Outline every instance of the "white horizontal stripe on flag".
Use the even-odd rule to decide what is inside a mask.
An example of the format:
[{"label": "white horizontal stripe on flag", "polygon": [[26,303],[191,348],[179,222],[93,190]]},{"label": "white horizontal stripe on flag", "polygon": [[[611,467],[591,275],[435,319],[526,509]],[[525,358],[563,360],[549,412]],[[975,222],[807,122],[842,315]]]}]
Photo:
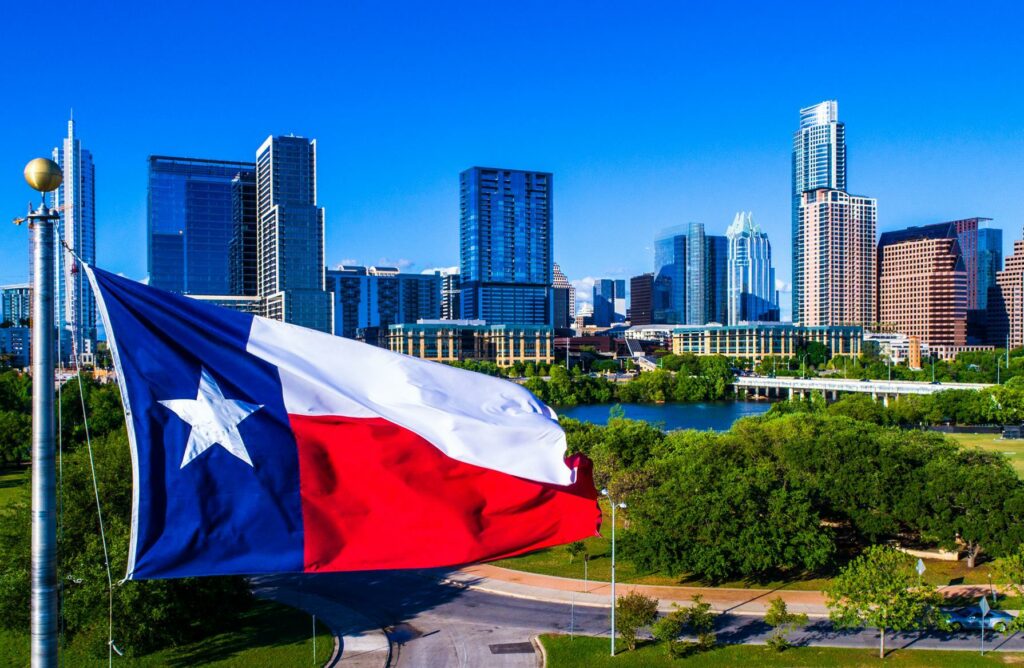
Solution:
[{"label": "white horizontal stripe on flag", "polygon": [[279,368],[286,411],[298,415],[332,415],[361,418],[380,417],[414,432],[453,459],[535,481],[563,485],[572,484],[575,474],[563,462],[567,442],[553,411],[524,388],[508,381],[392,352],[375,346],[256,316],[253,321],[246,350]]}]

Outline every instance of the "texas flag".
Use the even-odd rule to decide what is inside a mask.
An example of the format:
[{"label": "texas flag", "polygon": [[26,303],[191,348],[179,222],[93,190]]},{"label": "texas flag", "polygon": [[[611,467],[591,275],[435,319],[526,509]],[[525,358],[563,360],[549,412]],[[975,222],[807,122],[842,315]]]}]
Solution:
[{"label": "texas flag", "polygon": [[501,558],[596,535],[601,520],[588,461],[581,457],[565,458],[566,440],[553,412],[522,387],[506,381],[399,354],[343,338],[218,307],[151,287],[86,266],[118,373],[131,447],[134,485],[128,579],[142,579],[210,575],[336,571],[448,566]]}]

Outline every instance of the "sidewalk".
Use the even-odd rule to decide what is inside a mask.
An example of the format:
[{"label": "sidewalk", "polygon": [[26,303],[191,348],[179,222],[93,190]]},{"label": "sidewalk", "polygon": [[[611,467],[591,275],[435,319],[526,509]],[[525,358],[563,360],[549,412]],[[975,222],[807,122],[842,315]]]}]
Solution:
[{"label": "sidewalk", "polygon": [[[827,618],[828,614],[824,592],[777,589],[752,589],[645,585],[616,583],[616,594],[620,595],[634,591],[658,599],[660,612],[669,612],[674,603],[685,607],[693,596],[699,594],[711,605],[714,611],[734,614],[763,616],[773,598],[782,598],[791,612],[805,613],[812,618]],[[523,572],[484,564],[464,568],[449,577],[447,581],[469,588],[499,594],[549,602],[605,607],[609,606],[610,584],[606,582],[581,580]],[[964,596],[979,597],[989,592],[988,585],[957,585],[939,587],[939,591],[948,596]]]}]

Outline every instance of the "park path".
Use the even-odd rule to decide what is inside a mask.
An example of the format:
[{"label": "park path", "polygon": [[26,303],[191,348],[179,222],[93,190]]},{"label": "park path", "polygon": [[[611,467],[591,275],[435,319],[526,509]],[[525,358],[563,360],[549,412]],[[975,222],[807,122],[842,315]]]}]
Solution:
[{"label": "park path", "polygon": [[[807,613],[810,617],[823,618],[829,616],[824,592],[780,589],[729,588],[651,585],[616,583],[616,595],[635,591],[659,600],[659,610],[669,612],[674,604],[687,605],[694,595],[701,595],[715,611],[743,615],[763,615],[774,598],[782,598],[791,612]],[[590,581],[518,571],[487,564],[479,564],[464,568],[449,577],[450,581],[478,590],[543,601],[607,607],[610,595],[610,582]],[[968,596],[977,598],[990,592],[988,585],[952,585],[939,587],[939,591],[948,597]]]}]

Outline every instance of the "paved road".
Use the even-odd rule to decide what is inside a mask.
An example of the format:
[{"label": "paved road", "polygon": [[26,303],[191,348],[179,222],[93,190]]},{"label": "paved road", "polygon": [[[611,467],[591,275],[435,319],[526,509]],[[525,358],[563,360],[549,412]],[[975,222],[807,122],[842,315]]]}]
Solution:
[{"label": "paved road", "polygon": [[[608,635],[608,608],[569,605],[525,599],[472,590],[456,584],[445,583],[445,571],[402,571],[372,574],[332,574],[262,578],[262,586],[309,592],[311,601],[327,600],[357,610],[374,624],[387,628],[395,646],[392,664],[402,667],[473,666],[538,666],[541,659],[530,644],[531,637],[542,632],[569,632],[571,622],[576,632],[588,635]],[[792,636],[795,642],[844,647],[877,648],[877,631],[836,631],[826,620],[816,620]],[[887,637],[886,646],[894,649],[904,647],[975,650],[981,637],[975,632],[908,634]],[[727,643],[762,642],[770,630],[759,617],[724,614],[717,617],[718,640]],[[1024,636],[1019,634],[986,639],[986,650],[1024,651]]]}]

